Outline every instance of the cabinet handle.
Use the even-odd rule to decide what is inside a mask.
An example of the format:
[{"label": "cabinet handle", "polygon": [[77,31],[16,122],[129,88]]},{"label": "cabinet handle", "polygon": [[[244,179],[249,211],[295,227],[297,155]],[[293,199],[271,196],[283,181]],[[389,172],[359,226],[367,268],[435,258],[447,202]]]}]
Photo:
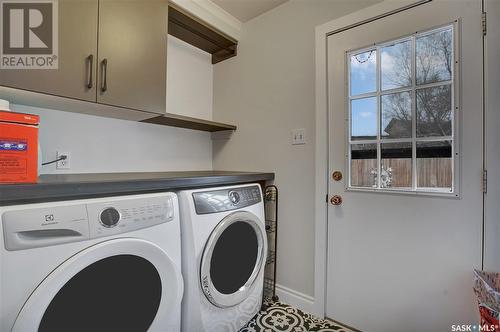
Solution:
[{"label": "cabinet handle", "polygon": [[102,81],[101,90],[102,92],[106,92],[107,90],[107,64],[108,62],[106,58],[102,60],[102,73],[103,77]]},{"label": "cabinet handle", "polygon": [[87,59],[89,71],[87,87],[88,89],[92,89],[93,85],[93,56],[92,54],[87,57]]}]

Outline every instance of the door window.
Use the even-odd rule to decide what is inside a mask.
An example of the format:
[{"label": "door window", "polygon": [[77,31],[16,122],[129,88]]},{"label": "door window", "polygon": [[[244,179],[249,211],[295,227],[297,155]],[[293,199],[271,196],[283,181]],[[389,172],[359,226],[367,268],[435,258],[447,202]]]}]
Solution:
[{"label": "door window", "polygon": [[454,26],[449,25],[432,30],[418,33],[380,44],[347,53],[349,93],[348,103],[349,123],[348,155],[349,159],[349,188],[387,190],[418,191],[437,193],[454,193],[457,185],[454,175],[458,148],[455,126],[456,111],[454,100],[457,100],[455,82]]},{"label": "door window", "polygon": [[117,255],[100,260],[85,268],[68,281],[59,291],[49,305],[45,312],[38,328],[38,332],[79,331],[147,331],[156,316],[160,304],[162,288],[161,280],[157,270],[148,260],[134,255]]}]

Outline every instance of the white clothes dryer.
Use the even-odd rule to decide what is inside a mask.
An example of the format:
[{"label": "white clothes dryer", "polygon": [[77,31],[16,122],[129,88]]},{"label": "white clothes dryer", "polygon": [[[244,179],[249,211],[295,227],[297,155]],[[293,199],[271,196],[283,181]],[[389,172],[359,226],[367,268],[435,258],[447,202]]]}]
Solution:
[{"label": "white clothes dryer", "polygon": [[198,331],[237,332],[261,309],[263,287],[264,267],[267,255],[267,239],[265,227],[263,199],[260,186],[256,184],[236,186],[182,191],[178,193],[181,216],[182,250],[182,266],[185,285],[185,293],[182,306],[182,331],[189,332]]}]

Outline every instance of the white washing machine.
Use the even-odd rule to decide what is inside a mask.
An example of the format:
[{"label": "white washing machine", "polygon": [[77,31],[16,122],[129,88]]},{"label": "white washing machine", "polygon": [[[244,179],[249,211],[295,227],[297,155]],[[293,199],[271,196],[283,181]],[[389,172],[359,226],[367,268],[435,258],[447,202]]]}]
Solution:
[{"label": "white washing machine", "polygon": [[0,331],[29,332],[105,331],[137,331],[167,332],[180,330],[181,307],[183,284],[181,272],[181,258],[180,229],[177,196],[172,193],[153,194],[1,207],[0,273]]},{"label": "white washing machine", "polygon": [[264,267],[267,255],[267,242],[262,194],[258,184],[182,191],[178,193],[181,216],[182,250],[182,266],[185,285],[185,292],[182,304],[182,331],[189,332],[197,331],[236,332],[247,323],[261,308],[264,272]]}]

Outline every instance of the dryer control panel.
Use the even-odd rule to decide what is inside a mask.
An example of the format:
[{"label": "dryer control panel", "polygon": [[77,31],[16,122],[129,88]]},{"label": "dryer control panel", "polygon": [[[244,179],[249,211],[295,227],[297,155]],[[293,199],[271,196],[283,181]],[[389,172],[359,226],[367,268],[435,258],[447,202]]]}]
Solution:
[{"label": "dryer control panel", "polygon": [[68,202],[51,203],[44,207],[33,207],[25,206],[5,212],[1,215],[5,248],[9,250],[19,250],[56,245],[66,243],[82,241],[134,231],[174,220],[176,197],[172,194],[161,195],[154,194],[146,197],[121,197],[110,200],[104,199],[89,199],[78,203]]},{"label": "dryer control panel", "polygon": [[196,212],[198,215],[229,211],[242,208],[262,202],[260,187],[256,185],[254,186],[250,186],[211,191],[199,192],[192,193]]}]

